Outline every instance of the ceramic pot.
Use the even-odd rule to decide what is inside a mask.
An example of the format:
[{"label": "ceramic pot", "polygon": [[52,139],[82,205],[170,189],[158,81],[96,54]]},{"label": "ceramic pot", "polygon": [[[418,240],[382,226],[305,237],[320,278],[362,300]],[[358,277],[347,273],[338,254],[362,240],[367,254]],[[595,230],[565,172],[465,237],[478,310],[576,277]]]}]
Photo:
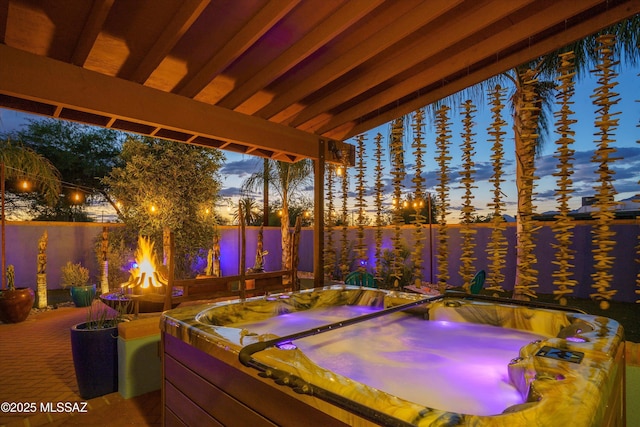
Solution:
[{"label": "ceramic pot", "polygon": [[72,300],[76,307],[86,307],[91,305],[96,295],[96,286],[94,283],[93,285],[79,286],[72,286],[70,292]]},{"label": "ceramic pot", "polygon": [[17,288],[13,290],[4,290],[0,291],[0,321],[7,323],[16,323],[24,321],[28,317],[35,300],[35,292],[30,288]]},{"label": "ceramic pot", "polygon": [[80,396],[84,399],[89,399],[118,391],[118,369],[117,342],[118,330],[117,326],[95,329],[89,329],[86,322],[72,326],[70,333],[73,360]]}]

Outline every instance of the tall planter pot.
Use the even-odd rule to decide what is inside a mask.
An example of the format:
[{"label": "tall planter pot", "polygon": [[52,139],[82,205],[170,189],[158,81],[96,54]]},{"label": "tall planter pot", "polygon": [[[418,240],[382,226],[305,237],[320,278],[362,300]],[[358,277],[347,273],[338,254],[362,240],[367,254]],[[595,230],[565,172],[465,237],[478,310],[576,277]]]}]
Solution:
[{"label": "tall planter pot", "polygon": [[71,346],[74,365],[80,396],[85,399],[89,399],[118,391],[118,371],[117,342],[118,330],[117,325],[105,328],[89,329],[87,321],[71,327]]},{"label": "tall planter pot", "polygon": [[73,302],[76,307],[86,307],[90,306],[95,298],[96,294],[96,286],[94,283],[93,285],[79,286],[72,286],[70,290],[71,297]]},{"label": "tall planter pot", "polygon": [[4,323],[17,323],[26,320],[33,306],[35,299],[35,292],[30,288],[17,288],[10,290],[0,290],[0,320]]}]

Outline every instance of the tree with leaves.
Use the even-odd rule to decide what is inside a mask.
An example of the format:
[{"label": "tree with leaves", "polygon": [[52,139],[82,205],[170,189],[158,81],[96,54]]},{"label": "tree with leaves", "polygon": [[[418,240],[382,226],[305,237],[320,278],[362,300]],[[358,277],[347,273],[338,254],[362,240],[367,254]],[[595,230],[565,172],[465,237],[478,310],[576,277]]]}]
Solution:
[{"label": "tree with leaves", "polygon": [[13,138],[22,141],[25,145],[48,159],[60,172],[64,197],[59,197],[55,206],[50,206],[40,197],[25,195],[30,205],[29,214],[39,220],[62,220],[85,221],[89,219],[84,207],[91,203],[104,203],[104,186],[100,180],[109,173],[112,168],[119,165],[119,155],[125,134],[121,132],[57,119],[44,119],[42,120],[30,120],[27,127],[16,132]]},{"label": "tree with leaves", "polygon": [[234,223],[239,224],[240,220],[239,216],[241,211],[244,217],[244,222],[246,226],[258,226],[262,224],[262,218],[258,212],[259,207],[256,201],[250,197],[246,196],[239,199],[237,208],[233,212],[232,219]]},{"label": "tree with leaves", "polygon": [[6,284],[5,270],[6,258],[6,249],[5,222],[6,218],[5,205],[6,180],[26,179],[30,181],[48,203],[55,204],[60,193],[60,174],[52,163],[47,159],[24,145],[7,140],[0,140],[0,157],[1,211],[1,258],[2,290]]},{"label": "tree with leaves", "polygon": [[280,198],[282,206],[281,225],[282,263],[282,269],[291,269],[290,238],[289,229],[293,224],[290,223],[289,211],[289,204],[311,181],[313,174],[313,163],[309,160],[302,160],[295,163],[288,163],[280,161],[274,161],[270,160],[268,166],[261,168],[262,170],[253,174],[245,180],[242,187],[244,192],[255,192],[260,191],[264,185],[265,178],[267,180],[271,189],[273,189]]},{"label": "tree with leaves", "polygon": [[223,154],[218,150],[181,143],[144,137],[130,137],[124,142],[120,159],[123,165],[115,168],[102,182],[108,187],[107,195],[118,207],[118,215],[126,225],[156,242],[159,248],[169,230],[174,233],[176,249],[176,275],[189,275],[191,266],[195,262],[201,251],[210,246],[216,222],[214,209],[221,185],[219,171],[224,160]]}]

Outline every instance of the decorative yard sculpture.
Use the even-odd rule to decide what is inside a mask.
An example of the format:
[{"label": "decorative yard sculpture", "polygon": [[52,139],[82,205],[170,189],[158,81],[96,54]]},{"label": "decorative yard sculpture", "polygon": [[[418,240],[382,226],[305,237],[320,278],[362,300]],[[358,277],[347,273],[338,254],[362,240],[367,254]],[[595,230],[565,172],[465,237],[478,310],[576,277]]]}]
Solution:
[{"label": "decorative yard sculpture", "polygon": [[334,178],[336,174],[334,164],[329,164],[327,168],[326,178],[327,209],[325,227],[325,234],[326,238],[324,248],[324,271],[325,277],[330,280],[334,279],[334,274],[336,262],[336,252],[334,246],[333,231],[335,223],[334,190]]},{"label": "decorative yard sculpture", "polygon": [[415,172],[412,181],[414,186],[413,189],[414,196],[413,201],[413,207],[415,211],[413,222],[415,226],[414,231],[414,248],[412,254],[412,259],[414,267],[413,276],[416,287],[421,287],[423,275],[422,272],[423,258],[422,254],[425,244],[424,224],[426,219],[422,212],[425,205],[424,177],[422,176],[424,145],[423,137],[424,129],[424,109],[419,109],[414,113],[412,125],[414,139],[412,145],[415,162]]},{"label": "decorative yard sculpture", "polygon": [[258,232],[256,253],[255,257],[254,266],[247,271],[251,273],[255,273],[264,272],[264,258],[269,252],[263,249],[263,226],[261,226]]},{"label": "decorative yard sculpture", "polygon": [[575,73],[573,63],[574,56],[573,51],[560,55],[559,75],[557,79],[559,83],[559,92],[557,96],[557,103],[560,109],[556,114],[556,133],[560,134],[556,142],[557,148],[554,157],[558,159],[557,173],[555,173],[557,186],[556,195],[558,213],[552,226],[557,242],[553,246],[555,250],[555,260],[558,266],[553,273],[555,288],[553,292],[557,301],[562,305],[567,305],[566,296],[572,293],[577,281],[571,278],[573,265],[571,261],[574,257],[575,251],[570,248],[574,233],[573,217],[569,216],[569,200],[572,192],[573,156],[575,152],[572,148],[575,133],[570,126],[577,121],[571,118],[574,113],[570,107],[574,91],[574,77]]},{"label": "decorative yard sculpture", "polygon": [[436,124],[437,134],[436,138],[437,162],[440,168],[438,176],[437,194],[438,208],[438,220],[439,224],[438,233],[438,252],[437,256],[438,264],[438,285],[440,293],[444,293],[448,284],[450,278],[448,270],[448,247],[447,218],[449,206],[449,178],[450,172],[449,163],[452,159],[449,153],[449,147],[451,135],[450,128],[450,123],[448,115],[450,108],[446,106],[442,106],[436,113]]},{"label": "decorative yard sculpture", "polygon": [[342,155],[345,162],[339,170],[342,178],[341,184],[342,194],[342,215],[341,238],[340,266],[340,276],[343,280],[348,275],[350,268],[349,256],[351,252],[349,247],[348,224],[348,204],[349,182],[349,174],[346,162],[347,156]]},{"label": "decorative yard sculpture", "polygon": [[374,179],[374,194],[375,216],[375,252],[374,256],[376,261],[375,274],[376,279],[380,280],[382,266],[381,262],[382,256],[382,237],[383,233],[382,224],[383,195],[384,187],[384,183],[382,182],[383,174],[382,159],[384,151],[382,145],[382,134],[377,132],[375,139],[375,149],[374,156],[375,160]]},{"label": "decorative yard sculpture", "polygon": [[101,288],[101,293],[106,295],[109,291],[109,284],[108,277],[109,273],[108,262],[108,245],[109,241],[108,236],[108,227],[103,227],[101,238],[101,261],[102,265]]},{"label": "decorative yard sculpture", "polygon": [[463,282],[464,289],[468,292],[470,291],[471,282],[475,273],[474,263],[477,259],[474,254],[475,252],[475,241],[474,237],[478,230],[472,226],[475,209],[472,203],[474,197],[472,189],[478,187],[473,185],[474,181],[473,177],[475,173],[473,159],[475,142],[473,139],[474,135],[473,130],[473,121],[476,110],[470,99],[462,104],[463,112],[463,130],[462,137],[463,141],[461,145],[462,153],[462,161],[461,182],[465,191],[463,198],[463,203],[461,213],[461,227],[460,232],[462,236],[462,247],[461,262],[459,272]]},{"label": "decorative yard sculpture", "polygon": [[403,182],[406,174],[403,153],[404,121],[402,117],[393,121],[391,126],[390,149],[390,154],[392,166],[393,200],[396,203],[393,207],[393,219],[394,233],[392,238],[393,250],[393,258],[392,275],[395,279],[393,284],[393,288],[398,288],[403,275],[404,264],[404,259],[401,254],[402,252],[402,246],[401,225],[405,222],[402,213],[402,196]]},{"label": "decorative yard sculpture", "polygon": [[503,159],[504,153],[504,136],[506,132],[502,130],[506,123],[502,116],[504,105],[505,89],[498,84],[490,94],[491,99],[492,123],[487,131],[490,136],[488,142],[493,142],[491,155],[493,172],[490,181],[493,185],[493,201],[488,205],[492,210],[492,223],[491,237],[486,249],[489,263],[489,271],[486,290],[502,292],[505,279],[504,269],[505,269],[508,246],[506,238],[506,222],[503,216],[505,206],[501,184],[503,183],[504,163]]},{"label": "decorative yard sculpture", "polygon": [[365,198],[366,179],[365,174],[366,170],[365,159],[365,136],[361,134],[357,136],[356,157],[357,158],[356,165],[356,201],[355,206],[357,210],[357,234],[355,248],[357,259],[357,267],[358,271],[364,272],[368,263],[367,256],[367,247],[364,240],[364,231],[367,205]]},{"label": "decorative yard sculpture", "polygon": [[619,94],[612,91],[618,83],[614,81],[617,75],[613,68],[619,63],[613,60],[613,47],[615,43],[615,36],[609,35],[604,35],[597,38],[600,61],[595,72],[598,77],[599,86],[595,88],[592,98],[597,108],[596,126],[599,130],[596,150],[592,161],[598,165],[597,171],[599,184],[596,188],[595,205],[596,209],[593,214],[596,220],[596,226],[593,233],[595,271],[592,275],[594,292],[591,297],[600,301],[600,306],[603,310],[609,307],[608,301],[614,296],[617,290],[610,289],[613,278],[612,271],[614,257],[610,255],[614,247],[614,239],[615,233],[610,226],[612,221],[615,217],[615,189],[612,184],[614,171],[609,166],[614,160],[615,148],[610,145],[613,141],[613,133],[618,124],[618,119],[611,119],[618,114],[611,111],[612,106],[619,102]]},{"label": "decorative yard sculpture", "polygon": [[41,309],[46,308],[48,304],[47,291],[46,269],[47,259],[46,251],[48,240],[48,232],[45,230],[40,238],[38,242],[37,273],[36,279],[37,287],[37,307]]},{"label": "decorative yard sculpture", "polygon": [[207,264],[204,273],[206,276],[221,277],[220,264],[220,234],[218,228],[214,227],[212,248],[209,249],[207,255]]}]

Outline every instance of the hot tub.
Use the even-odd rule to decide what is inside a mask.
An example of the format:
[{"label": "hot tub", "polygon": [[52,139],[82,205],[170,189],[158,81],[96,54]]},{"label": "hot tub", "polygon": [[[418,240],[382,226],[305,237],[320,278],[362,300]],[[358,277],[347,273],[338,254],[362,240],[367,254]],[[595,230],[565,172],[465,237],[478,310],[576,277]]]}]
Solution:
[{"label": "hot tub", "polygon": [[175,309],[164,313],[161,320],[163,351],[163,417],[165,425],[374,426],[624,426],[624,351],[622,327],[613,320],[543,305],[457,294],[436,297],[345,286],[334,287]]}]

